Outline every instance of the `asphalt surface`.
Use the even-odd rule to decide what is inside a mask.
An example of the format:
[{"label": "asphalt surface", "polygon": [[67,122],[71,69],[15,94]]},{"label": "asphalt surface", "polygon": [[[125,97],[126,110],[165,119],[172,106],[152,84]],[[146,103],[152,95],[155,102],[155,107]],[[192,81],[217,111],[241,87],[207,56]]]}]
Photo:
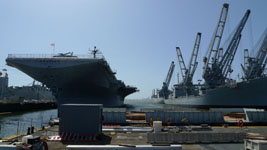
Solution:
[{"label": "asphalt surface", "polygon": [[[103,137],[102,135],[101,139],[103,139],[96,142],[84,143],[76,143],[78,142],[70,143],[63,143],[58,141],[56,142],[57,141],[50,142],[52,141],[47,141],[49,149],[56,150],[65,150],[67,145],[93,145],[98,144],[131,144],[135,145],[150,144],[148,143],[147,142],[147,134],[145,133],[139,133],[127,132],[125,133],[105,132]],[[182,144],[183,150],[243,150],[244,148],[244,143],[228,143],[224,144]],[[267,126],[251,126],[249,127],[245,127],[241,128],[237,127],[230,127],[226,128],[220,127],[213,127],[211,132],[244,132],[248,134],[255,133],[264,137],[267,138]],[[42,136],[46,137],[56,135],[58,135],[58,126],[53,126],[55,127],[51,127],[44,131],[39,131],[34,133],[35,136]]]}]

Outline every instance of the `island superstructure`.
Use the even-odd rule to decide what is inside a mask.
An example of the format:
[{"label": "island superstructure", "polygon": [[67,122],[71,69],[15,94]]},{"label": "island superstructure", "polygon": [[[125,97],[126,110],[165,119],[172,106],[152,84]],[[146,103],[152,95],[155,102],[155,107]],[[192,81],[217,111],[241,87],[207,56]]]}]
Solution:
[{"label": "island superstructure", "polygon": [[9,54],[7,60],[6,58],[7,65],[14,67],[25,73],[34,79],[42,83],[52,90],[53,94],[56,98],[58,106],[62,104],[72,103],[77,104],[102,104],[106,107],[117,107],[123,105],[124,99],[126,96],[137,91],[137,87],[126,86],[121,80],[117,80],[115,76],[116,73],[112,71],[109,65],[105,59],[103,55],[97,54],[98,50],[93,50],[93,55],[73,55],[73,53],[61,53],[57,55],[43,55]]}]

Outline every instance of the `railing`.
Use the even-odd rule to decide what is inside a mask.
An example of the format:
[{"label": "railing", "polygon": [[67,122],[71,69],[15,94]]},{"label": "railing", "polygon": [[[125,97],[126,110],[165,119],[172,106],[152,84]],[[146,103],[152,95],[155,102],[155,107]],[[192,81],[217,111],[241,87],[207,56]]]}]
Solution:
[{"label": "railing", "polygon": [[59,54],[8,54],[8,58],[32,58],[37,59],[41,58],[48,59],[62,59],[60,60],[67,59],[93,59],[97,58],[98,59],[103,59],[107,62],[107,66],[109,67],[111,71],[115,73],[117,72],[116,70],[112,70],[110,67],[110,66],[103,55],[101,54],[96,54],[94,58],[94,55],[93,54],[89,54],[85,55],[84,54],[72,55],[68,55],[62,56],[60,52]]},{"label": "railing", "polygon": [[61,54],[8,54],[8,58],[58,58],[71,59],[75,59],[79,58],[79,59],[83,58],[86,59],[90,58],[96,58],[105,59],[103,55],[101,54],[96,54],[95,57],[94,56],[93,54],[81,55],[82,54],[76,55],[68,55],[60,53]]}]

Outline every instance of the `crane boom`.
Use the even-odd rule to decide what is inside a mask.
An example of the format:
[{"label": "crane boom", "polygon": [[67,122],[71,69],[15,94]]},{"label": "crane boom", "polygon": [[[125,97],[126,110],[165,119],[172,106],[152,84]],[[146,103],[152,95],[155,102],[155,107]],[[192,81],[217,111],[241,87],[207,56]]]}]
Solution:
[{"label": "crane boom", "polygon": [[[232,60],[234,56],[238,46],[239,42],[241,38],[241,33],[245,25],[250,13],[250,10],[247,10],[244,16],[237,27],[237,28],[234,35],[233,36],[230,42],[230,43],[227,48],[225,53],[220,62],[220,68],[223,70],[227,70],[229,66],[229,64],[231,67]],[[229,63],[227,62],[230,62],[230,64]]]},{"label": "crane boom", "polygon": [[263,73],[264,73],[267,62],[267,57],[266,57],[261,69],[263,75]]},{"label": "crane boom", "polygon": [[186,72],[188,72],[188,70],[186,68],[183,58],[181,51],[179,47],[176,47],[177,56],[179,64],[180,67],[183,80],[184,81],[185,80]]},{"label": "crane boom", "polygon": [[168,89],[171,79],[174,69],[175,66],[173,61],[172,60],[170,67],[168,71],[168,73],[164,82],[163,81],[163,85],[161,89],[160,91],[159,89],[159,97],[161,97],[166,99],[170,96],[168,95],[172,92]]},{"label": "crane boom", "polygon": [[256,73],[258,76],[262,74],[264,71],[266,64],[267,59],[266,61],[267,51],[267,28],[265,31],[265,35],[263,40],[262,43],[262,44],[259,50],[256,58],[258,61],[258,63],[261,67],[260,66]]},{"label": "crane boom", "polygon": [[[266,65],[267,59],[266,61],[267,53],[267,28],[263,34],[262,39],[259,40],[262,41],[258,43],[262,43],[261,44],[257,52],[256,57],[249,57],[243,56],[245,57],[245,61],[244,63],[245,67],[243,67],[244,72],[246,79],[252,79],[258,77],[260,77],[264,71]],[[247,49],[246,51],[248,51]]]},{"label": "crane boom", "polygon": [[196,37],[192,53],[189,63],[188,70],[186,73],[184,83],[185,85],[192,84],[192,82],[193,76],[198,64],[197,59],[199,49],[201,38],[201,34],[202,33],[198,32]]},{"label": "crane boom", "polygon": [[233,61],[235,55],[240,41],[241,39],[241,33],[246,23],[250,13],[250,10],[247,10],[245,14],[238,25],[235,31],[227,48],[221,59],[218,63],[214,63],[210,66],[212,67],[205,68],[207,69],[204,74],[203,78],[205,79],[205,83],[210,87],[213,88],[217,86],[222,85],[225,83],[225,79],[226,79],[229,72],[232,72],[231,65]]},{"label": "crane boom", "polygon": [[263,34],[264,38],[263,36],[263,39],[259,39],[263,41],[259,42],[261,43],[261,45],[257,54],[256,59],[258,59],[260,64],[262,64],[266,55],[267,51],[267,28],[266,28]]},{"label": "crane boom", "polygon": [[222,72],[224,78],[226,78],[228,74],[228,73],[233,71],[231,67],[231,65],[233,61],[235,55],[238,48],[238,46],[240,42],[241,38],[241,33],[239,37],[238,38],[238,40],[237,38],[235,43],[234,41],[234,44],[231,49],[233,49],[232,53],[230,54],[229,55],[226,63],[223,65],[221,65],[226,67],[223,67]]},{"label": "crane boom", "polygon": [[173,60],[172,62],[169,69],[167,76],[164,83],[165,83],[168,88],[170,83],[170,82],[174,69],[175,66]]},{"label": "crane boom", "polygon": [[[211,68],[211,65],[217,63],[218,59],[218,52],[219,48],[223,33],[225,24],[226,22],[228,12],[229,4],[224,3],[222,8],[218,22],[210,44],[209,46],[208,53],[208,57],[205,57],[204,60],[205,65],[204,63],[203,77],[205,77],[208,70],[210,70],[207,68]],[[210,60],[211,56],[212,58],[211,63]]]}]

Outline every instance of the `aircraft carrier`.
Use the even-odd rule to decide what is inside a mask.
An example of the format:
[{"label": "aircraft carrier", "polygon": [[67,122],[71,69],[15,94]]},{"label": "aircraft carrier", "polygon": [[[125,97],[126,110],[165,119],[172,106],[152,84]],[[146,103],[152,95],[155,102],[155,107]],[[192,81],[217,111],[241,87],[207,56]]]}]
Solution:
[{"label": "aircraft carrier", "polygon": [[262,108],[267,109],[267,94],[265,93],[267,88],[267,77],[264,73],[267,60],[267,28],[263,33],[256,46],[253,50],[256,54],[250,57],[247,49],[244,50],[244,63],[241,65],[243,73],[242,81],[237,82],[237,81],[230,78],[230,74],[233,72],[232,63],[238,48],[239,43],[241,39],[243,30],[250,14],[250,10],[246,11],[243,17],[235,29],[230,36],[225,48],[220,45],[227,17],[229,5],[228,4],[224,4],[221,11],[220,16],[208,49],[207,55],[203,60],[204,63],[202,76],[205,82],[202,84],[200,79],[198,84],[193,84],[193,77],[198,64],[197,59],[201,38],[201,33],[197,34],[188,67],[186,67],[184,61],[180,48],[176,47],[179,66],[183,81],[180,83],[173,85],[172,91],[168,89],[174,68],[173,62],[170,67],[169,71],[161,89],[159,90],[153,91],[152,98],[156,99],[163,98],[165,104],[172,104],[189,107],[206,108]]},{"label": "aircraft carrier", "polygon": [[137,87],[126,86],[121,80],[117,80],[115,76],[116,73],[112,71],[109,65],[102,54],[95,48],[90,54],[77,56],[72,53],[61,53],[57,55],[29,55],[9,54],[7,60],[6,58],[7,65],[14,67],[25,73],[34,79],[42,83],[52,90],[53,94],[56,98],[58,106],[62,104],[72,103],[77,104],[102,104],[106,107],[118,107],[122,105],[126,96],[137,91]]}]

